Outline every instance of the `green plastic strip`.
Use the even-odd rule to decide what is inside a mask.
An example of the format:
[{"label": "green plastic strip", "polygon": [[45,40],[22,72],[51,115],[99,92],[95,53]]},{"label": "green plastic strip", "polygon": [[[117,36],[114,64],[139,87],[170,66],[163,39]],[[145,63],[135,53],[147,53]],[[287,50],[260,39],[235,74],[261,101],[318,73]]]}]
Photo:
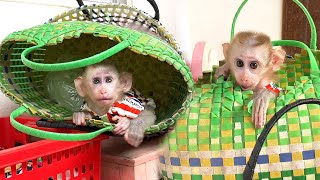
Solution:
[{"label": "green plastic strip", "polygon": [[88,140],[92,139],[96,137],[104,132],[113,130],[113,126],[106,127],[90,133],[73,134],[61,133],[50,132],[32,128],[24,125],[16,121],[15,118],[22,114],[23,113],[29,111],[23,106],[22,106],[10,113],[10,122],[13,127],[20,131],[30,135],[33,136],[46,139],[58,140],[67,141],[77,141]]},{"label": "green plastic strip", "polygon": [[307,18],[309,22],[311,31],[311,35],[310,46],[311,49],[316,50],[317,48],[317,33],[315,24],[310,14],[303,4],[298,0],[293,0],[303,11]]},{"label": "green plastic strip", "polygon": [[232,24],[232,28],[231,31],[230,42],[234,37],[234,33],[235,35],[234,31],[236,22],[239,15],[244,6],[247,2],[249,0],[244,0],[239,7],[235,15],[234,16]]},{"label": "green plastic strip", "polygon": [[124,49],[128,47],[131,44],[127,41],[122,41],[113,47],[104,51],[100,53],[87,58],[82,59],[68,62],[51,64],[47,64],[39,63],[31,61],[26,58],[28,54],[35,50],[39,49],[46,45],[41,44],[25,49],[21,54],[21,58],[23,63],[28,67],[35,70],[42,71],[62,71],[74,69],[79,68],[98,63],[110,57]]},{"label": "green plastic strip", "polygon": [[[317,41],[317,34],[316,27],[312,18],[310,14],[303,4],[298,0],[293,0],[303,11],[306,16],[308,20],[310,25],[311,33],[310,47],[311,49],[315,50],[318,48],[316,47]],[[231,41],[233,38],[235,33],[234,32],[236,22],[239,15],[244,6],[247,2],[249,0],[244,0],[239,7],[235,15],[234,16],[232,24],[231,34],[230,39]]]},{"label": "green plastic strip", "polygon": [[292,46],[300,48],[307,50],[309,56],[311,69],[312,72],[319,71],[319,68],[316,60],[314,55],[311,50],[307,45],[302,42],[294,40],[278,40],[276,41],[272,41],[272,45],[275,46]]}]

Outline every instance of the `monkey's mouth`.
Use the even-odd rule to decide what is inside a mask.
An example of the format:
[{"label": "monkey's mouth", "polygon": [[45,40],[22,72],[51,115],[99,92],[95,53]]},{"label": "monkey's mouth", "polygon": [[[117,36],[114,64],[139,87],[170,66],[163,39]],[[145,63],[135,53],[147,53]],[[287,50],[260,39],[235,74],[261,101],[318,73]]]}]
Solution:
[{"label": "monkey's mouth", "polygon": [[98,101],[111,101],[113,99],[111,98],[102,98],[98,99]]},{"label": "monkey's mouth", "polygon": [[242,90],[247,91],[245,90],[250,90],[251,88],[250,87],[252,86],[240,86]]}]

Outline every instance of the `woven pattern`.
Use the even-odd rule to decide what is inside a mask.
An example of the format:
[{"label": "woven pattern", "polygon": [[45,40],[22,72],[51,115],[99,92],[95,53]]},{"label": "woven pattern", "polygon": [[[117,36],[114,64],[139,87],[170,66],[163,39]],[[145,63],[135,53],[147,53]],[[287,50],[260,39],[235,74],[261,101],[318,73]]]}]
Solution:
[{"label": "woven pattern", "polygon": [[[163,156],[161,156],[161,168],[165,179],[243,179],[242,173],[254,147],[262,129],[255,129],[251,120],[251,116],[248,105],[251,101],[252,91],[242,91],[240,87],[236,86],[230,77],[226,82],[222,78],[214,84],[212,74],[208,73],[195,85],[195,95],[185,113],[178,118],[176,128],[167,135]],[[285,114],[272,129],[267,138],[259,155],[258,161],[253,179],[260,179],[305,178],[316,179],[320,178],[320,138],[320,109],[318,105],[309,104],[300,106]],[[276,112],[284,106],[299,99],[314,98],[320,98],[320,72],[310,74],[310,64],[306,52],[295,55],[295,60],[286,62],[279,72],[282,80],[277,84],[284,89],[278,98],[270,103],[267,113],[267,119],[271,118]],[[319,50],[314,52],[319,64]]]},{"label": "woven pattern", "polygon": [[131,6],[123,4],[102,4],[98,5],[92,4],[94,5],[85,5],[78,8],[73,9],[58,15],[48,21],[50,23],[54,22],[69,21],[92,21],[102,23],[111,24],[123,27],[127,27],[133,29],[146,32],[160,37],[165,40],[180,54],[182,53],[178,44],[172,35],[168,33],[164,26],[158,21],[154,19],[146,13]]},{"label": "woven pattern", "polygon": [[[175,49],[168,45],[166,41],[160,39],[153,36],[130,29],[117,26],[94,22],[80,21],[65,21],[67,22],[49,23],[21,31],[15,32],[11,34],[2,42],[1,47],[0,66],[1,90],[9,97],[19,103],[28,108],[31,114],[35,114],[42,117],[57,120],[61,120],[71,115],[72,111],[66,109],[61,107],[53,100],[49,98],[44,86],[44,80],[47,74],[45,71],[37,71],[29,68],[22,63],[20,57],[23,51],[36,45],[42,44],[44,46],[31,52],[26,57],[31,61],[46,64],[57,63],[60,54],[68,55],[77,52],[79,58],[84,58],[95,55],[112,47],[118,43],[125,40],[131,44],[128,48],[106,60],[114,62],[121,71],[127,71],[133,73],[134,87],[140,91],[144,96],[153,98],[157,106],[156,110],[157,120],[157,124],[146,131],[150,134],[164,130],[169,126],[173,125],[177,116],[184,110],[193,89],[193,83],[190,71]],[[77,59],[64,58],[63,62],[70,62]]]}]

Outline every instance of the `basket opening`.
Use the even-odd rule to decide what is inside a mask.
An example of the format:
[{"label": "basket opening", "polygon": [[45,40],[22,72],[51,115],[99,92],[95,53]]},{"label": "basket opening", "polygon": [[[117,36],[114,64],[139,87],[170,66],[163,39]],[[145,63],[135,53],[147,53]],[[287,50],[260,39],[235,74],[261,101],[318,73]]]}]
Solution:
[{"label": "basket opening", "polygon": [[[157,106],[156,111],[157,119],[157,123],[169,118],[179,110],[189,94],[188,90],[188,86],[183,76],[174,66],[169,64],[165,61],[149,55],[140,54],[127,48],[107,59],[107,61],[112,61],[120,71],[125,71],[133,74],[133,87],[142,93],[143,96],[153,98]],[[43,72],[32,70],[25,66],[20,59],[20,55],[23,50],[34,45],[30,43],[20,42],[8,42],[2,46],[10,57],[8,61],[4,61],[4,56],[1,57],[2,75],[5,78],[12,77],[13,83],[6,83],[5,88],[18,97],[25,103],[43,113],[49,118],[54,119],[60,119],[71,116],[72,111],[57,104],[57,100],[49,97],[45,81],[48,75],[52,75],[59,76],[61,72]],[[86,58],[104,51],[118,43],[106,37],[96,37],[91,34],[81,34],[79,38],[73,38],[65,39],[61,42],[57,44],[48,45],[29,54],[28,59],[35,62],[48,63],[48,64],[66,62]],[[17,49],[13,54],[12,49]],[[76,55],[77,59],[73,59]]]}]

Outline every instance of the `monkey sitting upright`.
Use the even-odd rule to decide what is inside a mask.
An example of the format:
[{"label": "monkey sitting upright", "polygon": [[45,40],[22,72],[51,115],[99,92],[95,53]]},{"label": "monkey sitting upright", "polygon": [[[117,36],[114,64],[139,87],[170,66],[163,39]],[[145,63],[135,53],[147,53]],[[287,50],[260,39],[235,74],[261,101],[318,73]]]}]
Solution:
[{"label": "monkey sitting upright", "polygon": [[117,135],[124,135],[124,139],[131,145],[137,147],[143,140],[145,129],[149,127],[155,123],[156,116],[154,111],[155,105],[152,99],[146,99],[140,96],[139,92],[131,89],[132,83],[132,76],[130,73],[124,72],[119,73],[115,66],[104,62],[102,62],[97,64],[85,67],[83,74],[75,79],[74,81],[76,89],[79,95],[84,98],[85,102],[80,112],[75,112],[73,115],[73,122],[77,125],[86,125],[86,119],[90,119],[97,116],[101,119],[108,122],[116,123],[114,129],[113,133]]},{"label": "monkey sitting upright", "polygon": [[262,33],[247,31],[249,32],[239,32],[230,43],[223,44],[223,51],[225,58],[225,64],[217,69],[214,76],[216,80],[220,76],[228,77],[230,73],[234,76],[237,83],[243,90],[253,90],[253,98],[252,121],[257,129],[263,127],[266,121],[266,114],[270,99],[277,97],[279,94],[281,89],[275,86],[275,84],[279,79],[276,72],[284,61],[286,53],[281,49],[273,49],[270,37]]}]

